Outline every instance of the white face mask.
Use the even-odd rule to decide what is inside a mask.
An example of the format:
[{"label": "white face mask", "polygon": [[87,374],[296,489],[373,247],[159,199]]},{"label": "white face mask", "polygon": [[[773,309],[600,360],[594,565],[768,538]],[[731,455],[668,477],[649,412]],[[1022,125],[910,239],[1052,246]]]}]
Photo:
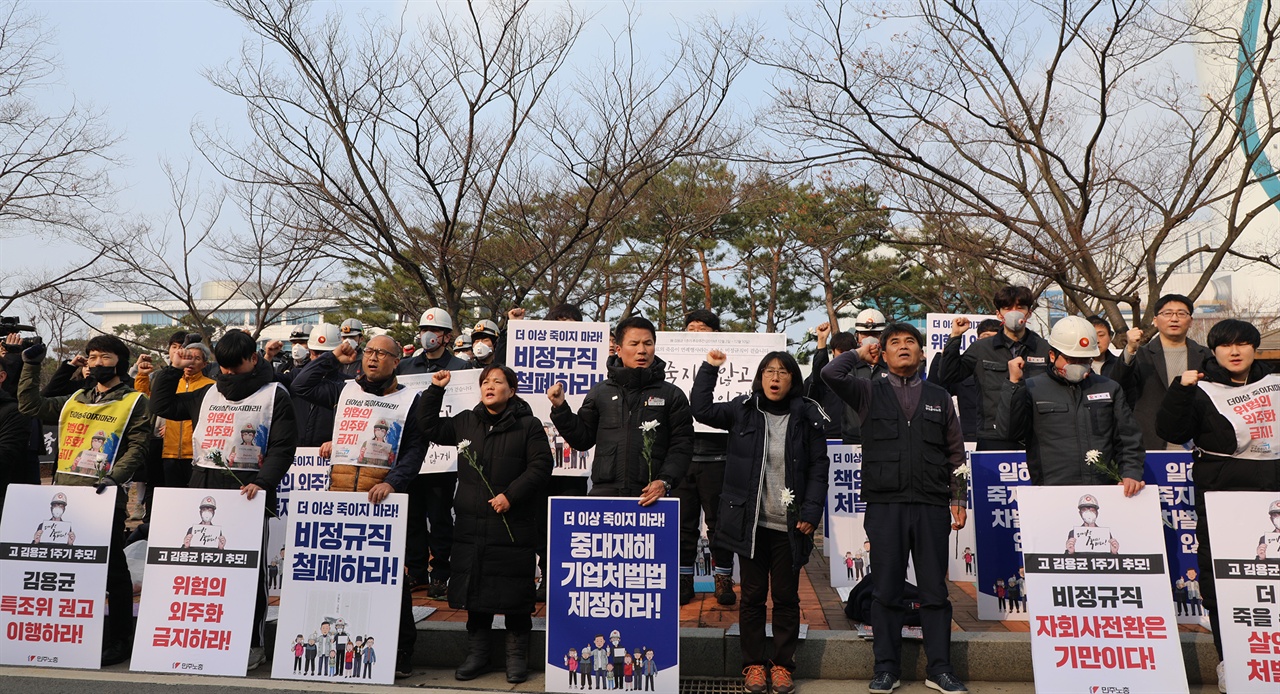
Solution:
[{"label": "white face mask", "polygon": [[51,514],[54,519],[60,519],[63,515],[65,509],[60,506],[52,506],[51,509]]},{"label": "white face mask", "polygon": [[879,345],[879,339],[873,336],[869,336],[862,339],[860,344],[863,346],[872,346]]},{"label": "white face mask", "polygon": [[210,511],[202,511],[200,515],[203,522],[207,523],[211,521],[213,517],[213,513]]},{"label": "white face mask", "polygon": [[478,359],[484,359],[494,352],[487,342],[474,343],[472,350],[474,356]]},{"label": "white face mask", "polygon": [[422,333],[420,337],[420,342],[424,349],[429,352],[436,350],[443,344],[443,337],[438,333],[429,330]]},{"label": "white face mask", "polygon": [[1026,314],[1020,311],[1005,311],[1004,318],[1004,327],[1013,332],[1020,332],[1025,328],[1026,320]]},{"label": "white face mask", "polygon": [[291,351],[291,355],[294,361],[305,361],[309,356],[309,351],[305,344],[293,344]]},{"label": "white face mask", "polygon": [[1081,511],[1081,517],[1084,523],[1088,524],[1092,524],[1096,522],[1097,517],[1097,513],[1093,511]]},{"label": "white face mask", "polygon": [[1090,367],[1086,365],[1076,364],[1067,364],[1063,370],[1062,375],[1065,380],[1070,383],[1079,383],[1085,379],[1091,371]]},{"label": "white face mask", "polygon": [[359,342],[354,338],[345,338],[343,341],[354,349],[359,350]]},{"label": "white face mask", "polygon": [[1280,514],[1276,514],[1271,516],[1274,527],[1278,530],[1280,530]]}]

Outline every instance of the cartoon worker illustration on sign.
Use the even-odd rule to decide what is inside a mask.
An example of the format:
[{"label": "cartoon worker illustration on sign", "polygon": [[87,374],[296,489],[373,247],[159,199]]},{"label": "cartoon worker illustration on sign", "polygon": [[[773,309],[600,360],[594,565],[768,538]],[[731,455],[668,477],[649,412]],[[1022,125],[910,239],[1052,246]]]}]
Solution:
[{"label": "cartoon worker illustration on sign", "polygon": [[1276,500],[1270,504],[1268,512],[1273,528],[1261,536],[1258,543],[1257,554],[1257,560],[1280,559],[1280,500]]},{"label": "cartoon worker illustration on sign", "polygon": [[211,496],[205,496],[199,506],[200,522],[188,528],[187,532],[182,544],[182,548],[208,548],[225,549],[225,537],[221,531],[221,527],[212,523],[216,510],[216,500]]},{"label": "cartoon worker illustration on sign", "polygon": [[386,419],[379,419],[374,425],[372,431],[373,438],[363,443],[356,464],[390,468],[394,462],[394,451],[392,445],[386,441],[389,430],[389,425]]},{"label": "cartoon worker illustration on sign", "polygon": [[50,518],[38,525],[34,535],[33,544],[56,544],[73,545],[75,540],[75,534],[69,522],[64,519],[67,506],[67,497],[63,492],[57,492],[53,497],[50,503]]},{"label": "cartoon worker illustration on sign", "polygon": [[1078,502],[1078,510],[1083,524],[1069,531],[1066,546],[1066,554],[1092,553],[1090,554],[1104,553],[1119,554],[1119,543],[1110,532],[1108,528],[1098,526],[1099,505],[1096,497],[1090,494],[1084,494]]},{"label": "cartoon worker illustration on sign", "polygon": [[260,468],[263,461],[262,449],[255,442],[257,428],[251,424],[246,424],[240,430],[241,440],[239,444],[233,446],[230,454],[229,463],[231,467],[241,469]]},{"label": "cartoon worker illustration on sign", "polygon": [[108,457],[104,451],[104,447],[107,436],[105,431],[99,430],[92,436],[89,449],[82,451],[77,457],[72,467],[71,472],[89,475],[96,475],[108,461]]}]

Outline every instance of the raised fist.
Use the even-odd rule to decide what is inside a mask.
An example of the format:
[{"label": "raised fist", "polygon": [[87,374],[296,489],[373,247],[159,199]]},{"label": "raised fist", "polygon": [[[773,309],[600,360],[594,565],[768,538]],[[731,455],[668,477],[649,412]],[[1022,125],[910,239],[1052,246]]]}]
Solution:
[{"label": "raised fist", "polygon": [[279,355],[283,348],[283,342],[280,340],[271,340],[265,345],[264,354],[268,361],[274,360]]},{"label": "raised fist", "polygon": [[1008,368],[1009,380],[1014,383],[1019,383],[1022,379],[1024,374],[1025,360],[1021,357],[1016,357],[1008,361]]},{"label": "raised fist", "polygon": [[1200,380],[1204,378],[1204,374],[1194,370],[1190,370],[1183,373],[1180,379],[1181,384],[1184,386],[1195,386]]},{"label": "raised fist", "polygon": [[1138,327],[1130,328],[1126,333],[1126,342],[1125,349],[1131,354],[1136,354],[1141,342],[1144,332],[1142,328]]},{"label": "raised fist", "polygon": [[523,320],[525,316],[525,309],[517,307],[509,310],[507,313],[508,320]]},{"label": "raised fist", "polygon": [[357,355],[356,349],[348,342],[343,339],[333,351],[334,356],[341,364],[350,364],[355,362]]},{"label": "raised fist", "polygon": [[707,353],[706,362],[715,367],[721,367],[727,360],[727,356],[723,351],[717,350],[712,350]]},{"label": "raised fist", "polygon": [[151,355],[143,353],[139,357],[136,364],[139,373],[146,375],[152,373],[154,369],[154,364],[153,366]]},{"label": "raised fist", "polygon": [[545,392],[553,407],[558,407],[565,403],[565,388],[563,382],[556,382]]},{"label": "raised fist", "polygon": [[447,370],[443,370],[432,373],[432,385],[433,385],[443,388],[447,386],[451,380],[451,373]]},{"label": "raised fist", "polygon": [[960,316],[953,321],[951,332],[951,337],[958,337],[964,334],[969,328],[972,322],[966,317]]}]

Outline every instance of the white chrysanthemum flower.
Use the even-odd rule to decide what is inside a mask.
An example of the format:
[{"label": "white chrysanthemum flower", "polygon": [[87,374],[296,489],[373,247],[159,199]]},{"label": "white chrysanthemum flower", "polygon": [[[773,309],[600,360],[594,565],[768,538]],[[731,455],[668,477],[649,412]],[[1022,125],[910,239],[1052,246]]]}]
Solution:
[{"label": "white chrysanthemum flower", "polygon": [[641,423],[640,427],[639,427],[641,431],[646,432],[651,432],[655,430],[659,427],[660,422],[656,420],[651,420]]},{"label": "white chrysanthemum flower", "polygon": [[788,488],[781,488],[780,494],[782,503],[786,506],[790,506],[795,500],[794,492]]},{"label": "white chrysanthemum flower", "polygon": [[1098,449],[1092,449],[1087,451],[1085,455],[1086,462],[1089,464],[1096,464],[1100,461],[1101,453]]},{"label": "white chrysanthemum flower", "polygon": [[968,479],[971,474],[971,470],[970,463],[967,462],[956,468],[953,474],[960,477]]},{"label": "white chrysanthemum flower", "polygon": [[471,443],[469,439],[465,439],[458,442],[457,447],[459,452],[463,451],[467,449]]}]

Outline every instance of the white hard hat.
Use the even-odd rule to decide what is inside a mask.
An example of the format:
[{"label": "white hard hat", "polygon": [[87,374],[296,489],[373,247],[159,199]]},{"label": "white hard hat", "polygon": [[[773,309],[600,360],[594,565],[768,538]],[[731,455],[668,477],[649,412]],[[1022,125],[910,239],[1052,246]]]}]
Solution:
[{"label": "white hard hat", "polygon": [[348,318],[341,323],[340,331],[343,336],[354,334],[359,335],[363,335],[364,327],[361,321],[355,318]]},{"label": "white hard hat", "polygon": [[472,338],[470,334],[465,333],[456,337],[453,345],[454,351],[471,349],[472,345]]},{"label": "white hard hat", "polygon": [[1097,332],[1094,326],[1087,320],[1078,316],[1066,316],[1055,323],[1051,330],[1048,342],[1050,346],[1063,355],[1069,357],[1096,357],[1100,354],[1097,342]]},{"label": "white hard hat", "polygon": [[473,329],[472,338],[483,337],[489,337],[493,339],[497,339],[499,332],[499,328],[496,322],[487,319],[477,322]]},{"label": "white hard hat", "polygon": [[445,309],[437,307],[433,307],[424,312],[420,318],[419,325],[420,328],[434,327],[452,331],[454,326],[452,319]]},{"label": "white hard hat", "polygon": [[873,308],[869,308],[863,310],[856,316],[854,326],[856,332],[881,332],[886,326],[886,320],[884,314],[878,310]]},{"label": "white hard hat", "polygon": [[342,340],[338,326],[330,323],[321,323],[312,328],[307,345],[308,349],[316,351],[333,351]]}]

